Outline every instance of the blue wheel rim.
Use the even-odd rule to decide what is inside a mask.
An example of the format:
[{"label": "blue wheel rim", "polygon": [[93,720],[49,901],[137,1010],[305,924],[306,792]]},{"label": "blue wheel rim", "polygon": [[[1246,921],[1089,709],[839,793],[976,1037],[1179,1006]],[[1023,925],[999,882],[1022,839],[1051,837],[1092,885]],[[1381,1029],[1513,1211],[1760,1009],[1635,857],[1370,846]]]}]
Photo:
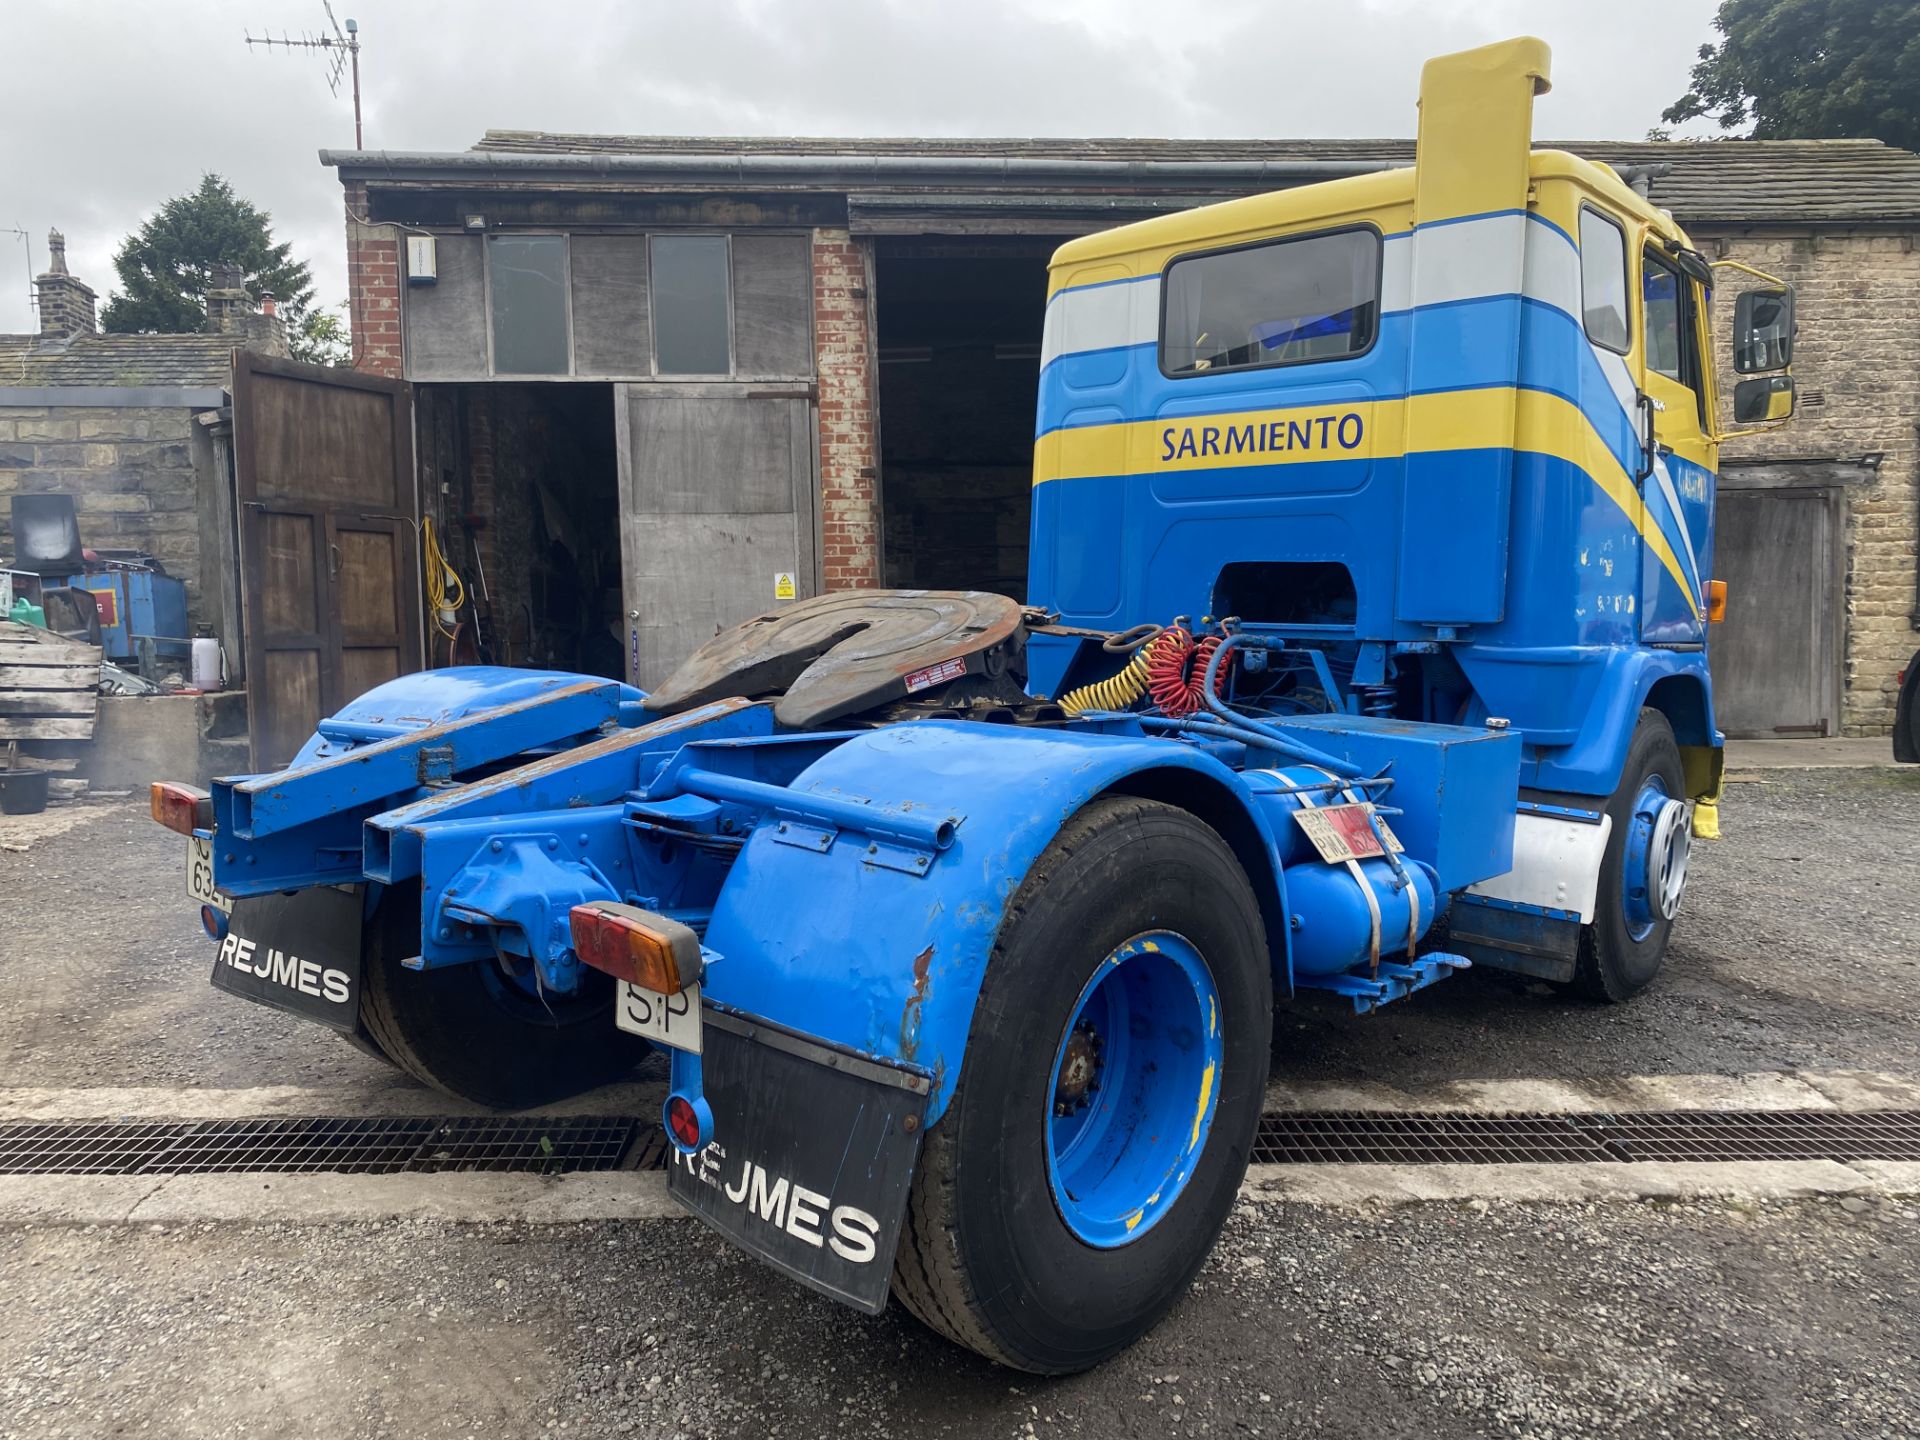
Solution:
[{"label": "blue wheel rim", "polygon": [[1217,989],[1205,960],[1189,940],[1158,929],[1134,936],[1109,953],[1086,984],[1057,1043],[1048,1095],[1046,1154],[1050,1189],[1064,1223],[1079,1240],[1098,1248],[1116,1248],[1141,1238],[1174,1206],[1204,1152],[1217,1107],[1224,1051]]},{"label": "blue wheel rim", "polygon": [[1659,898],[1655,892],[1655,865],[1658,858],[1653,853],[1657,825],[1663,810],[1670,798],[1663,778],[1656,774],[1647,777],[1636,797],[1630,813],[1621,873],[1622,907],[1628,933],[1635,942],[1643,941],[1653,930],[1660,916],[1658,912]]}]

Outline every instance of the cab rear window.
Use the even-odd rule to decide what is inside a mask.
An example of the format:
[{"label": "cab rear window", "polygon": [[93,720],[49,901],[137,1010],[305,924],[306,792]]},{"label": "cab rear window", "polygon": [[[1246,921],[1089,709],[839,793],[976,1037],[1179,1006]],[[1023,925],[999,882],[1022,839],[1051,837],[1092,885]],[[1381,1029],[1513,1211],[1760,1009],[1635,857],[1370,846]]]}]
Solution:
[{"label": "cab rear window", "polygon": [[1378,329],[1381,241],[1377,231],[1356,229],[1286,239],[1182,258],[1167,268],[1164,285],[1160,364],[1167,375],[1181,377],[1218,371],[1305,363],[1356,356],[1371,347]]}]

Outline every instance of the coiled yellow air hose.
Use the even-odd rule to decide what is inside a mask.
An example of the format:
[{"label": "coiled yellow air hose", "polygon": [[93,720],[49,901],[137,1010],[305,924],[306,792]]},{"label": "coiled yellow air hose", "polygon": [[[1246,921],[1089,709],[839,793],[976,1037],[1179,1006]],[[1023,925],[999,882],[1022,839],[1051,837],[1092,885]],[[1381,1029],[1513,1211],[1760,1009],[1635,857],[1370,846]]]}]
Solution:
[{"label": "coiled yellow air hose", "polygon": [[1059,704],[1070,718],[1092,710],[1123,710],[1140,698],[1148,691],[1148,653],[1144,647],[1135,651],[1126,666],[1117,674],[1104,680],[1079,687],[1060,697]]},{"label": "coiled yellow air hose", "polygon": [[1109,653],[1130,653],[1130,659],[1120,672],[1104,680],[1081,686],[1061,696],[1057,703],[1071,719],[1089,711],[1125,709],[1147,693],[1149,686],[1148,653],[1152,643],[1163,633],[1163,626],[1144,624],[1106,638],[1102,648]]}]

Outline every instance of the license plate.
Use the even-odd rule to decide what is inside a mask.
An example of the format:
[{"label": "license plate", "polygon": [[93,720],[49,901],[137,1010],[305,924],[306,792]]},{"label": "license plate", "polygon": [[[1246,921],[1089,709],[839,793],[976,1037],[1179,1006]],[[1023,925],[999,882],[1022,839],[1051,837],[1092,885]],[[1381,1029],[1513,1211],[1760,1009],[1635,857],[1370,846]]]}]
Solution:
[{"label": "license plate", "polygon": [[362,887],[319,887],[288,893],[235,900],[229,931],[220,944],[211,978],[214,987],[351,1033],[358,1027],[358,990],[361,969]]},{"label": "license plate", "polygon": [[1334,864],[1384,855],[1381,836],[1395,853],[1404,849],[1384,820],[1375,814],[1371,803],[1302,807],[1292,813],[1322,859]]},{"label": "license plate", "polygon": [[616,1017],[618,1028],[656,1043],[696,1054],[703,1052],[700,987],[693,984],[672,995],[665,995],[622,980]]},{"label": "license plate", "polygon": [[929,1079],[720,1011],[706,1016],[708,1048],[702,1059],[702,1089],[714,1116],[713,1142],[693,1156],[670,1155],[668,1193],[727,1238],[796,1280],[872,1315],[883,1309],[928,1103]]},{"label": "license plate", "polygon": [[193,836],[188,839],[186,866],[187,895],[197,902],[214,907],[229,914],[233,911],[233,899],[215,887],[212,844],[209,839]]}]

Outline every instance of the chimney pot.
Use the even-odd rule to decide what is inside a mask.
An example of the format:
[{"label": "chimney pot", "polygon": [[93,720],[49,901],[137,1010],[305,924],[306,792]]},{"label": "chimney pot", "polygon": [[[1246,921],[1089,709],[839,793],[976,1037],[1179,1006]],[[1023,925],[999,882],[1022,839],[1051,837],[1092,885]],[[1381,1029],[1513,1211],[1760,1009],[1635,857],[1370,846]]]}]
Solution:
[{"label": "chimney pot", "polygon": [[93,334],[97,328],[95,291],[68,273],[64,235],[56,229],[50,229],[48,236],[50,256],[48,270],[35,278],[36,301],[39,312],[39,332],[43,337],[60,338],[82,333]]}]

